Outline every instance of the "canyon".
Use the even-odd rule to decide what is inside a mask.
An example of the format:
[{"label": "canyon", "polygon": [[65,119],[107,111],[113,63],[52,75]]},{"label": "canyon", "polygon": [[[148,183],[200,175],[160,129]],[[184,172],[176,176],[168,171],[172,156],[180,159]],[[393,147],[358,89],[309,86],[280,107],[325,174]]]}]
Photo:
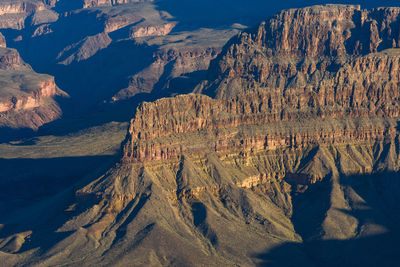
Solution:
[{"label": "canyon", "polygon": [[[48,105],[54,107],[54,114],[47,122],[62,114],[53,97],[67,95],[57,87],[72,88],[67,93],[83,102],[85,112],[90,104],[107,103],[111,107],[81,118],[50,127],[48,135],[0,144],[0,158],[4,160],[5,172],[0,177],[0,210],[5,216],[0,219],[0,266],[210,266],[391,266],[397,263],[398,245],[400,145],[399,118],[400,108],[400,6],[365,9],[358,5],[330,4],[283,10],[253,27],[247,27],[239,23],[216,27],[196,27],[194,21],[170,14],[163,1],[84,1],[82,5],[54,21],[27,27],[22,33],[18,30],[4,31],[4,43],[16,48],[0,47],[0,71],[12,77],[3,79],[30,89],[3,91],[8,95],[0,95],[0,114],[22,113]],[[131,121],[105,121],[107,116],[115,120],[115,110],[125,104]],[[61,38],[69,31],[84,20],[90,27]],[[16,174],[11,166],[20,164],[22,158],[28,158],[27,166]],[[21,56],[37,69],[51,75],[36,74]],[[61,1],[45,2],[46,7],[57,7]],[[20,118],[13,115],[6,121],[21,122]],[[66,131],[54,131],[55,126],[66,127]],[[28,126],[36,129],[45,120]],[[10,184],[18,185],[21,191],[11,189]],[[43,185],[36,193],[34,183]]]}]

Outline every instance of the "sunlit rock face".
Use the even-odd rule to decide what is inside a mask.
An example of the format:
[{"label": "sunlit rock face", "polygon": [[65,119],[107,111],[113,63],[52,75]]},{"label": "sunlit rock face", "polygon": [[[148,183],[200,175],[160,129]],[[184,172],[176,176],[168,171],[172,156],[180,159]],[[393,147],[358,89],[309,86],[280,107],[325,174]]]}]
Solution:
[{"label": "sunlit rock face", "polygon": [[17,50],[4,47],[0,47],[0,77],[1,81],[0,98],[0,127],[21,128],[30,128],[35,130],[42,125],[51,121],[58,119],[62,114],[61,110],[58,105],[53,99],[57,96],[66,96],[66,94],[57,87],[54,80],[54,77],[34,72],[31,67],[22,60]]}]

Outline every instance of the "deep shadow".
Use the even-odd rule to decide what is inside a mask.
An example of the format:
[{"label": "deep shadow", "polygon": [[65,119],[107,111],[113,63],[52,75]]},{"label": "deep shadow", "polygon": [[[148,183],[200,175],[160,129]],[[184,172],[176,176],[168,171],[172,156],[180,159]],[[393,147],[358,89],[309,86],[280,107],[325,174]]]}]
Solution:
[{"label": "deep shadow", "polygon": [[191,204],[193,219],[193,223],[196,228],[204,235],[204,237],[208,239],[213,246],[216,246],[218,243],[218,238],[217,236],[211,227],[206,221],[207,217],[207,211],[206,207],[203,203],[199,202],[195,202]]},{"label": "deep shadow", "polygon": [[19,140],[23,138],[28,138],[32,137],[36,135],[36,133],[33,129],[27,128],[20,128],[16,129],[7,127],[1,127],[0,130],[0,143]]},{"label": "deep shadow", "polygon": [[97,169],[103,169],[98,166],[109,166],[114,160],[116,156],[88,156],[86,157],[70,157],[39,159],[0,159],[0,213],[8,212],[20,207],[30,205],[33,203],[57,194],[76,183],[81,179],[92,172]]},{"label": "deep shadow", "polygon": [[[86,208],[91,207],[98,202],[98,198],[77,199],[76,190],[89,183],[94,178],[96,178],[114,165],[119,156],[108,156],[67,157],[42,159],[0,159],[0,200],[0,215],[0,225],[4,225],[0,230],[0,239],[16,234],[32,230],[33,232],[18,251],[20,253],[31,249],[40,247],[40,251],[45,251],[71,234],[71,232],[57,232],[56,230],[72,217]],[[70,203],[79,203],[76,209],[69,211]],[[1,249],[8,253],[7,246]]]},{"label": "deep shadow", "polygon": [[324,219],[330,203],[330,193],[332,189],[332,184],[329,177],[326,177],[323,181],[312,185],[309,185],[304,192],[298,192],[304,190],[304,187],[289,181],[289,182],[295,190],[293,190],[292,195],[293,214],[291,219],[296,232],[301,236],[303,240],[308,240],[318,238],[321,233],[320,227]]},{"label": "deep shadow", "polygon": [[56,83],[62,88],[68,88],[68,92],[77,102],[86,106],[91,103],[97,103],[104,99],[109,99],[120,90],[129,86],[128,78],[147,67],[154,61],[153,55],[157,48],[143,45],[139,45],[133,40],[126,40],[112,43],[106,48],[99,51],[93,56],[86,60],[75,62],[69,65],[55,65],[49,73],[56,77]]},{"label": "deep shadow", "polygon": [[398,242],[399,234],[393,232],[384,234],[357,239],[347,240],[320,240],[312,242],[300,243],[287,243],[274,249],[267,253],[255,256],[260,260],[258,266],[322,266],[398,266],[399,256],[398,252],[400,247]]},{"label": "deep shadow", "polygon": [[83,0],[60,0],[56,2],[54,9],[56,12],[61,13],[67,12],[73,10],[78,9],[83,7]]},{"label": "deep shadow", "polygon": [[206,79],[207,71],[203,70],[201,71],[195,71],[190,73],[186,73],[174,78],[172,78],[168,75],[163,74],[160,79],[153,88],[152,94],[153,98],[157,97],[157,98],[173,96],[175,95],[192,93],[197,85],[202,81]]},{"label": "deep shadow", "polygon": [[[342,212],[349,214],[357,219],[360,226],[370,223],[381,226],[387,232],[357,236],[351,239],[343,240],[326,240],[310,238],[306,231],[300,229],[307,229],[318,228],[318,224],[314,224],[312,214],[299,210],[299,199],[294,199],[294,209],[293,222],[298,233],[303,235],[303,243],[286,243],[263,253],[253,256],[260,266],[398,266],[400,246],[399,241],[400,233],[398,229],[400,205],[400,173],[392,172],[387,172],[379,174],[343,176],[339,179],[346,196],[353,190],[362,198],[362,203],[352,203],[351,199],[348,199],[351,211],[342,210]],[[323,201],[319,203],[320,199],[312,197],[303,202],[305,208],[307,201],[312,206],[324,205]],[[329,194],[328,188],[322,188],[320,194]],[[295,219],[301,215],[302,220]],[[361,233],[359,228],[357,233]]]},{"label": "deep shadow", "polygon": [[192,204],[193,223],[196,227],[198,227],[205,222],[205,220],[207,216],[207,212],[206,208],[204,204],[200,202],[196,202]]},{"label": "deep shadow", "polygon": [[[387,228],[397,231],[397,226],[400,220],[400,173],[396,172],[387,172],[377,175],[365,175],[343,176],[340,181],[342,185],[352,188],[366,203],[371,209],[368,211],[356,209],[352,211],[351,215],[362,221],[374,221],[376,224],[383,225]],[[349,204],[352,205],[351,201]]]},{"label": "deep shadow", "polygon": [[[89,10],[91,9],[72,13],[67,16],[60,15],[59,19],[55,22],[51,24],[51,31],[50,33],[33,37],[36,27],[29,27],[29,24],[25,29],[21,31],[11,29],[1,30],[7,40],[7,46],[17,49],[23,59],[27,62],[38,72],[51,74],[45,70],[51,70],[54,63],[54,61],[63,49],[75,43],[80,41],[86,37],[101,33],[103,29],[99,10]],[[22,36],[22,41],[14,41],[15,37]]]}]

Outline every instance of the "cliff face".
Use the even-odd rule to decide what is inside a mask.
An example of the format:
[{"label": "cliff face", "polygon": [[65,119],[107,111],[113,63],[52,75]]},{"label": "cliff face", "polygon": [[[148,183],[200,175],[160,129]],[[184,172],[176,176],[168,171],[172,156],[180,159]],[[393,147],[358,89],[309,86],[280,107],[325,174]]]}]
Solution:
[{"label": "cliff face", "polygon": [[[398,137],[396,122],[397,115],[371,116],[364,114],[338,114],[322,119],[321,113],[315,112],[272,113],[267,110],[262,110],[264,101],[260,95],[255,94],[241,95],[236,99],[224,100],[216,100],[200,95],[188,95],[159,100],[154,103],[145,103],[138,109],[129,129],[129,138],[124,149],[124,162],[145,162],[160,161],[180,158],[182,154],[201,157],[208,153],[216,153],[222,156],[226,154],[244,154],[256,151],[273,151],[285,148],[300,150],[310,147],[316,147],[329,145],[338,146],[353,144],[358,145],[362,144],[387,143],[393,142]],[[372,171],[373,165],[369,164],[365,166],[360,165],[362,169]],[[311,181],[315,179],[314,174],[310,174]],[[323,178],[323,174],[318,174],[317,178]]]},{"label": "cliff face", "polygon": [[153,36],[162,36],[166,35],[171,32],[171,30],[175,27],[176,23],[168,23],[160,25],[143,26],[136,28],[131,29],[131,34],[130,34],[132,38],[144,37]]},{"label": "cliff face", "polygon": [[[319,97],[335,101],[331,96],[325,94],[331,92],[335,94],[337,91],[355,86],[357,90],[368,91],[372,83],[382,84],[378,77],[374,77],[375,68],[386,73],[384,80],[396,83],[396,75],[397,49],[389,50],[385,53],[376,53],[392,48],[397,48],[399,41],[399,22],[397,18],[400,12],[400,8],[381,8],[369,11],[360,10],[359,6],[331,6],[327,5],[295,10],[284,11],[251,31],[242,33],[232,40],[210,68],[210,81],[209,90],[218,97],[228,98],[249,87],[277,88],[281,90],[286,89],[294,94],[307,93],[312,93]],[[355,84],[354,75],[358,77],[360,69],[365,69],[359,80],[359,84]]]},{"label": "cliff face", "polygon": [[56,13],[50,10],[48,5],[52,6],[50,1],[41,1],[37,0],[25,1],[20,0],[18,1],[0,1],[0,29],[6,29],[8,28],[20,30],[24,28],[26,21],[29,16],[32,16],[30,23],[34,25],[51,21],[57,20],[57,16]]},{"label": "cliff face", "polygon": [[30,128],[35,129],[48,122],[58,119],[61,115],[61,110],[53,99],[57,95],[66,95],[56,85],[53,77],[48,75],[38,74],[33,71],[29,65],[22,60],[17,50],[6,48],[0,48],[0,79],[2,84],[0,92],[0,127],[23,128]]},{"label": "cliff face", "polygon": [[[399,110],[399,53],[397,49],[398,9],[394,8],[363,11],[357,6],[320,6],[303,9],[284,11],[249,33],[242,33],[232,39],[209,67],[209,80],[199,85],[197,90],[211,94],[217,98],[194,94],[178,96],[141,104],[132,120],[123,150],[122,166],[131,167],[129,177],[119,174],[114,178],[102,177],[80,191],[81,197],[108,189],[107,198],[116,213],[127,202],[136,200],[141,211],[126,229],[126,235],[135,228],[134,223],[143,222],[148,225],[142,247],[166,247],[149,243],[152,235],[173,239],[169,233],[182,233],[177,224],[182,223],[199,230],[201,237],[165,242],[174,249],[164,253],[174,259],[174,251],[187,254],[190,249],[180,250],[174,244],[183,244],[187,239],[207,245],[215,254],[210,264],[239,262],[243,265],[257,265],[257,260],[248,256],[261,247],[260,239],[251,235],[251,230],[241,227],[239,221],[255,229],[262,224],[261,234],[267,232],[285,242],[303,240],[348,239],[386,232],[387,228],[368,223],[356,215],[360,201],[368,206],[374,201],[363,202],[361,190],[344,177],[400,171],[400,159],[398,123]],[[119,265],[144,256],[134,249],[131,255],[118,260]],[[176,212],[177,219],[165,224],[162,218],[168,218],[170,212]],[[374,182],[377,187],[387,179],[381,174]],[[275,215],[263,213],[258,207],[268,207]],[[252,239],[251,249],[247,248],[243,235]],[[267,237],[263,237],[265,248],[274,243]],[[218,221],[217,218],[230,218],[231,222]],[[318,217],[317,222],[310,222],[309,216]],[[171,206],[161,204],[164,198]],[[240,236],[233,241],[227,236]],[[106,229],[100,222],[97,229]],[[153,213],[155,205],[162,208]],[[389,194],[390,188],[381,195]],[[393,188],[398,184],[391,181]],[[318,199],[311,200],[317,193]],[[102,223],[107,224],[105,217]]]},{"label": "cliff face", "polygon": [[65,93],[59,90],[54,81],[53,77],[46,75],[41,75],[33,72],[19,71],[14,71],[10,70],[6,71],[0,70],[0,77],[3,82],[3,86],[0,95],[0,127],[23,128],[31,128],[35,130],[44,124],[60,118],[62,111],[53,99],[56,95],[65,96]]},{"label": "cliff face", "polygon": [[[387,128],[369,126],[365,128],[361,125],[349,127],[346,123],[363,119],[391,120],[399,116],[400,50],[390,47],[397,46],[399,22],[395,20],[400,12],[400,8],[391,8],[361,11],[359,6],[328,5],[284,11],[249,33],[242,33],[232,39],[208,69],[211,79],[198,87],[217,96],[216,100],[203,96],[185,96],[157,101],[153,104],[145,104],[139,108],[130,128],[130,140],[126,146],[124,159],[128,161],[149,161],[176,158],[187,149],[182,143],[186,136],[192,133],[214,131],[213,138],[204,138],[202,144],[194,145],[189,140],[187,145],[217,152],[246,149],[275,149],[281,146],[302,147],[312,144],[329,143],[363,142],[390,139],[397,134],[393,126]],[[366,35],[364,30],[370,22],[379,26],[378,38],[372,37],[373,31]],[[274,131],[277,122],[292,122],[290,127]],[[324,129],[324,121],[332,121],[336,129]],[[313,122],[307,131],[304,125],[308,120]],[[366,48],[364,39],[365,35],[371,44]],[[275,133],[255,135],[257,131]],[[245,128],[250,126],[254,132],[246,132]],[[235,138],[239,131],[242,138]],[[394,42],[382,42],[391,38]],[[172,141],[175,137],[181,141]]]},{"label": "cliff face", "polygon": [[30,109],[38,107],[42,104],[44,104],[44,99],[53,97],[57,95],[57,91],[55,83],[53,78],[49,77],[48,76],[48,80],[45,80],[38,82],[36,90],[32,90],[31,94],[25,96],[24,94],[18,95],[14,95],[7,99],[7,98],[3,100],[0,105],[0,112],[12,111],[16,111]]},{"label": "cliff face", "polygon": [[3,70],[10,69],[15,69],[22,68],[29,69],[29,66],[24,63],[21,58],[17,50],[3,47],[1,48],[0,49],[0,69],[5,69]]},{"label": "cliff face", "polygon": [[95,7],[98,6],[114,6],[126,4],[130,3],[145,2],[153,2],[153,0],[83,0],[84,5],[82,6],[85,8]]}]

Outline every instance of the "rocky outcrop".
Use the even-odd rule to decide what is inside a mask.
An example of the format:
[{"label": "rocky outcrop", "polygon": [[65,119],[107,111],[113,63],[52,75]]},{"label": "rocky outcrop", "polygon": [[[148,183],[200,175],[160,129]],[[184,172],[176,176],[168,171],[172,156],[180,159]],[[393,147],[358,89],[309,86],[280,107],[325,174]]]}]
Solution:
[{"label": "rocky outcrop", "polygon": [[145,21],[145,19],[139,15],[134,13],[126,13],[128,14],[123,14],[116,16],[106,16],[106,18],[104,24],[104,32],[107,33],[116,31],[130,25],[135,25],[138,23]]},{"label": "rocky outcrop", "polygon": [[25,97],[23,96],[12,96],[11,98],[3,100],[0,104],[0,112],[4,112],[12,110],[19,111],[19,110],[30,109],[38,107],[43,103],[45,98],[53,97],[57,95],[57,91],[54,79],[50,78],[47,80],[42,81],[37,84],[37,90],[32,91],[30,95]]},{"label": "rocky outcrop", "polygon": [[[161,100],[151,104],[143,104],[138,110],[130,128],[130,138],[126,145],[124,160],[137,162],[172,159],[190,151],[226,153],[232,151],[275,149],[282,147],[302,148],[311,145],[391,141],[397,134],[394,125],[386,126],[386,120],[390,121],[398,117],[400,112],[398,87],[400,83],[399,69],[400,51],[395,48],[385,49],[363,49],[356,37],[365,36],[360,33],[370,19],[375,18],[394,29],[397,27],[393,19],[400,10],[395,8],[361,11],[359,6],[327,5],[283,12],[249,33],[242,33],[232,39],[210,67],[209,76],[213,78],[199,86],[203,91],[216,95],[217,100],[202,96],[193,95]],[[382,38],[392,38],[394,33],[381,32]],[[274,127],[283,122],[290,123],[278,131]],[[201,142],[191,142],[192,135],[197,136]],[[381,121],[375,127],[369,120]],[[369,126],[360,124],[363,119]],[[362,21],[355,21],[360,14]]]},{"label": "rocky outcrop", "polygon": [[[255,151],[274,150],[286,148],[302,150],[308,147],[330,145],[338,146],[342,145],[353,144],[392,142],[398,137],[396,118],[397,114],[367,116],[363,114],[338,114],[322,119],[321,114],[304,112],[282,113],[271,113],[263,110],[263,101],[258,99],[254,94],[240,95],[237,99],[223,100],[216,100],[200,95],[184,95],[173,98],[162,99],[152,103],[145,103],[138,109],[129,129],[129,137],[124,150],[124,162],[146,162],[178,159],[183,155],[202,156],[211,152],[219,154],[246,153]],[[372,170],[372,166],[364,166],[365,169]]]},{"label": "rocky outcrop", "polygon": [[24,63],[19,54],[17,50],[3,47],[1,48],[0,49],[0,69],[5,69],[3,70],[12,69],[29,69],[30,67]]},{"label": "rocky outcrop", "polygon": [[34,30],[34,31],[31,37],[35,37],[51,33],[53,32],[53,29],[52,29],[50,24],[43,24],[39,26]]},{"label": "rocky outcrop", "polygon": [[32,23],[40,23],[44,22],[53,21],[57,19],[57,15],[52,11],[47,8],[46,4],[41,1],[4,1],[0,2],[0,29],[6,29],[8,28],[20,30],[24,28],[27,17],[33,14]]},{"label": "rocky outcrop", "polygon": [[[122,166],[132,168],[124,174],[100,178],[81,191],[88,195],[110,189],[104,198],[114,203],[110,209],[117,210],[128,197],[135,199],[133,192],[142,191],[143,205],[135,206],[143,212],[130,225],[140,222],[161,221],[170,210],[177,208],[178,218],[172,224],[183,221],[186,215],[191,219],[187,227],[198,227],[200,234],[218,255],[253,253],[242,246],[239,252],[227,243],[226,236],[234,236],[243,229],[225,222],[223,229],[214,217],[239,219],[242,223],[256,227],[262,224],[267,232],[282,240],[298,242],[295,233],[300,235],[302,242],[331,239],[339,240],[354,239],[387,231],[384,227],[365,222],[356,210],[374,201],[363,198],[385,181],[384,172],[390,172],[389,177],[400,170],[400,159],[398,121],[400,111],[398,90],[399,86],[399,53],[396,36],[397,22],[389,14],[396,16],[397,9],[393,8],[363,11],[357,6],[332,6],[328,5],[282,12],[253,31],[243,33],[232,39],[210,66],[207,80],[195,89],[216,98],[198,94],[182,95],[141,104],[132,120],[123,150]],[[165,206],[159,210],[154,220],[146,218],[158,201],[171,203],[172,208]],[[274,224],[273,219],[259,210],[261,206],[272,210],[279,206],[280,212],[273,211],[282,223]],[[168,236],[170,224],[162,226],[147,235]],[[368,190],[353,179],[358,175],[376,175],[361,178],[370,183]],[[247,264],[245,255],[233,261],[242,265],[257,265],[256,261]],[[245,230],[237,236],[249,236],[249,231]],[[258,246],[258,238],[252,237],[254,247]],[[286,224],[284,217],[289,218],[293,228]],[[235,243],[244,244],[243,240],[235,238]],[[311,223],[310,217],[319,217]],[[397,183],[388,182],[395,188]],[[395,39],[390,43],[383,40]],[[267,254],[266,263],[270,262]]]},{"label": "rocky outcrop", "polygon": [[175,27],[176,23],[165,23],[167,24],[157,25],[153,25],[145,26],[145,25],[137,27],[132,28],[131,31],[130,36],[133,38],[145,37],[154,36],[163,36],[169,34],[174,27]]},{"label": "rocky outcrop", "polygon": [[3,85],[0,100],[0,127],[19,128],[29,128],[36,129],[44,124],[59,118],[62,113],[59,107],[53,99],[55,96],[65,96],[65,93],[58,89],[54,82],[54,78],[50,76],[37,74],[32,71],[6,70],[8,71],[1,70],[0,75]]},{"label": "rocky outcrop", "polygon": [[0,34],[0,47],[6,47],[6,40],[3,34],[1,32]]},{"label": "rocky outcrop", "polygon": [[154,0],[84,0],[83,3],[84,3],[83,7],[86,8],[101,6],[113,6],[131,3],[144,2],[151,2]]},{"label": "rocky outcrop", "polygon": [[79,42],[65,48],[61,51],[57,57],[59,64],[67,65],[73,62],[78,62],[89,58],[95,54],[100,50],[106,48],[112,41],[109,36],[105,33],[100,33],[93,36],[89,36],[85,38]]},{"label": "rocky outcrop", "polygon": [[60,108],[54,100],[55,96],[66,96],[66,94],[57,87],[52,76],[35,73],[30,66],[22,60],[17,50],[8,48],[0,48],[0,80],[2,85],[0,92],[0,127],[17,128],[29,128],[36,129],[44,124],[59,118],[62,113]]}]

